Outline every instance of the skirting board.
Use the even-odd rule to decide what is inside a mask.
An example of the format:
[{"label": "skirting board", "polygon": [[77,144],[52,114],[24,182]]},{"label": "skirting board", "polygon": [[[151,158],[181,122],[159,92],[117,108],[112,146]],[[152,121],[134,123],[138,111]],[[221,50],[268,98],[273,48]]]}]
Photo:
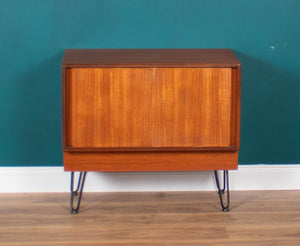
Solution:
[{"label": "skirting board", "polygon": [[[84,189],[85,192],[120,192],[143,191],[207,191],[216,190],[216,187],[213,172],[163,172],[141,173],[107,173],[91,172],[87,174],[86,183]],[[15,192],[68,192],[70,185],[70,173],[64,172],[63,167],[0,167],[0,193]],[[239,170],[230,171],[230,190],[279,190],[300,189],[300,164],[296,165],[239,165]]]}]

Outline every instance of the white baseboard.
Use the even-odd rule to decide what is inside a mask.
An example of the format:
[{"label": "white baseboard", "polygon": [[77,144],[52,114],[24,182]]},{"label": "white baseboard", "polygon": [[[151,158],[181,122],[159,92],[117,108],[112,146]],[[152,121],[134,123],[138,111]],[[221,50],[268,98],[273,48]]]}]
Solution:
[{"label": "white baseboard", "polygon": [[[145,191],[208,191],[216,189],[213,172],[167,172],[135,173],[109,173],[89,172],[87,178],[84,190],[88,192]],[[68,192],[70,184],[70,173],[64,172],[63,167],[0,167],[0,193],[13,192]],[[238,171],[230,171],[230,186],[231,190],[279,190],[300,189],[300,164],[298,165],[240,165]]]}]

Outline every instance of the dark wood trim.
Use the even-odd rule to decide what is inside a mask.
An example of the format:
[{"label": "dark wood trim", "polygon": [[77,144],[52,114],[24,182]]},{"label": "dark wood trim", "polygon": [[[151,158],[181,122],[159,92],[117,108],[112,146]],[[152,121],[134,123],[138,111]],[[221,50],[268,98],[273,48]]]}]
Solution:
[{"label": "dark wood trim", "polygon": [[235,145],[236,143],[236,106],[235,107],[236,99],[236,68],[232,68],[231,77],[232,75],[231,82],[231,101],[230,120],[230,145]]},{"label": "dark wood trim", "polygon": [[66,131],[67,127],[66,120],[66,103],[67,91],[65,83],[66,83],[66,70],[68,70],[64,67],[62,67],[62,147],[64,152],[65,150],[67,145],[66,142]]},{"label": "dark wood trim", "polygon": [[70,69],[66,69],[66,75],[65,86],[67,91],[66,94],[66,129],[65,133],[66,143],[65,147],[69,146],[71,135],[71,124],[69,124],[71,117],[72,112],[69,108],[71,107],[70,96],[71,95],[72,95],[70,80]]},{"label": "dark wood trim", "polygon": [[236,86],[237,84],[236,93],[236,113],[236,124],[237,122],[236,129],[236,144],[238,151],[240,148],[240,133],[241,115],[241,71],[242,67],[240,66],[238,67],[237,68],[237,73]]},{"label": "dark wood trim", "polygon": [[69,95],[71,94],[70,87],[69,78],[70,74],[69,69],[65,68],[62,69],[63,82],[62,80],[63,92],[62,90],[63,97],[62,101],[63,101],[62,117],[63,125],[62,123],[63,130],[62,134],[63,142],[63,151],[66,151],[67,147],[69,146],[70,140],[69,138],[71,137],[69,133],[70,131],[69,126],[68,128],[68,123],[71,117],[70,118],[71,111],[69,110],[68,109],[70,105],[70,103],[69,99],[70,99]]},{"label": "dark wood trim", "polygon": [[238,65],[235,63],[229,63],[225,64],[221,63],[220,64],[214,63],[209,63],[205,64],[131,64],[133,65],[127,64],[66,64],[62,66],[65,68],[230,68],[235,67]]},{"label": "dark wood trim", "polygon": [[63,66],[70,67],[213,67],[235,67],[240,65],[240,62],[235,55],[230,49],[66,49],[63,62]]},{"label": "dark wood trim", "polygon": [[232,68],[232,86],[231,115],[231,126],[230,133],[231,131],[230,138],[230,144],[236,146],[237,150],[241,149],[240,148],[240,103],[241,77],[240,79],[241,73],[240,65],[239,67]]}]

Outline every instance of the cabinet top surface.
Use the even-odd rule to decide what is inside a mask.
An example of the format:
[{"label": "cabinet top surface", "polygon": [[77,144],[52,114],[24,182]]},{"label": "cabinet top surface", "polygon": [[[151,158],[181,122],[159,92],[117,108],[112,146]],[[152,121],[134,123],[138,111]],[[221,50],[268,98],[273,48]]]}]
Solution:
[{"label": "cabinet top surface", "polygon": [[242,65],[231,49],[67,49],[65,52],[62,67],[237,67]]}]

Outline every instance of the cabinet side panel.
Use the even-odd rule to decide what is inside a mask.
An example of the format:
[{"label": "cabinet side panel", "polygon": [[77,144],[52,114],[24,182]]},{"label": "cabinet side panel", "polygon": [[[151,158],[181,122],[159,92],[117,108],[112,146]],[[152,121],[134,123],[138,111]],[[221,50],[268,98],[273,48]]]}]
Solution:
[{"label": "cabinet side panel", "polygon": [[72,111],[70,110],[71,106],[71,97],[70,97],[72,93],[71,89],[71,69],[69,69],[63,68],[63,147],[64,151],[70,145],[72,134],[71,127],[72,127],[70,123],[72,115]]},{"label": "cabinet side panel", "polygon": [[231,106],[231,68],[157,68],[154,75],[152,109],[152,117],[153,121],[152,126],[152,142],[154,147],[175,147],[182,146],[186,147],[190,146],[197,147],[213,147],[217,146],[222,147],[230,146],[230,128]]},{"label": "cabinet side panel", "polygon": [[69,125],[71,133],[70,144],[73,147],[83,148],[94,147],[138,147],[151,146],[150,127],[151,120],[149,111],[151,104],[152,69],[138,69],[132,68],[128,69],[116,68],[78,68],[72,69],[70,85],[71,97],[70,109],[71,113]]},{"label": "cabinet side panel", "polygon": [[67,69],[66,68],[62,68],[62,150],[64,151],[66,147],[67,143],[66,142],[66,107],[66,91],[67,93],[66,84],[66,73]]},{"label": "cabinet side panel", "polygon": [[232,95],[231,124],[231,145],[237,146],[236,147],[238,151],[240,148],[240,130],[241,110],[241,67],[237,67],[232,69]]}]

